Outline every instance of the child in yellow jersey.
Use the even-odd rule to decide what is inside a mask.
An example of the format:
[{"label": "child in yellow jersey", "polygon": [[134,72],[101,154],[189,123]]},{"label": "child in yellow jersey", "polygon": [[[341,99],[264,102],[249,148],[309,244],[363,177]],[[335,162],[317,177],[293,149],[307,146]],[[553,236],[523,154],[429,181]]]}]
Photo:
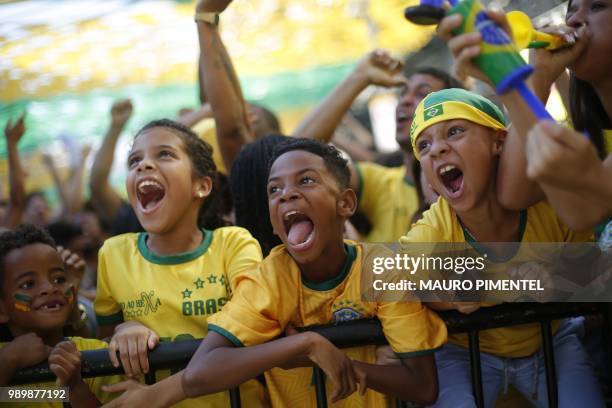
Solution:
[{"label": "child in yellow jersey", "polygon": [[[304,367],[320,366],[327,375],[331,401],[337,406],[386,407],[385,394],[423,403],[433,402],[437,394],[437,381],[432,353],[446,341],[446,330],[442,320],[418,302],[392,303],[362,302],[360,289],[361,267],[364,251],[362,246],[343,239],[344,222],[355,211],[356,195],[348,186],[350,174],[346,162],[335,148],[308,139],[290,139],[277,147],[272,157],[268,188],[270,218],[275,232],[285,244],[274,249],[253,274],[243,274],[232,298],[221,311],[209,319],[209,333],[185,371],[145,389],[135,388],[129,391],[131,401],[153,399],[167,405],[186,398],[227,389],[264,372],[274,407],[312,407],[316,405],[311,368],[276,369],[281,366]],[[309,332],[278,338],[291,327],[344,321],[377,316],[382,323],[385,334],[393,349],[402,358],[402,364],[395,366],[376,366],[375,347],[359,347],[342,352],[320,335]],[[354,394],[359,383],[360,394]]]},{"label": "child in yellow jersey", "polygon": [[[24,225],[0,235],[0,324],[6,324],[14,340],[7,343],[0,343],[0,386],[7,386],[16,370],[48,360],[50,370],[58,377],[58,383],[53,382],[29,385],[24,387],[40,389],[57,389],[57,385],[68,387],[68,396],[73,407],[89,407],[110,401],[111,396],[102,391],[102,385],[120,381],[118,376],[82,379],[80,351],[108,347],[103,341],[78,337],[64,338],[62,333],[64,325],[70,316],[76,292],[67,271],[78,264],[78,257],[73,255],[63,260],[52,239],[45,231],[31,225]],[[12,407],[32,406],[31,402],[10,402],[5,406]],[[45,407],[62,407],[62,402],[50,402],[45,404],[37,403],[33,405]]]},{"label": "child in yellow jersey", "polygon": [[[202,227],[202,221],[208,208],[215,170],[210,147],[187,128],[173,121],[159,120],[150,123],[138,132],[128,158],[128,174],[126,186],[129,200],[145,232],[124,234],[107,240],[99,252],[98,286],[95,308],[101,336],[112,336],[109,346],[109,354],[114,366],[122,365],[128,376],[135,376],[149,371],[147,351],[155,347],[160,339],[169,341],[201,338],[207,335],[207,318],[222,309],[228,300],[239,276],[261,261],[261,252],[258,244],[245,229],[234,227],[223,227],[209,230]],[[267,405],[263,387],[254,379],[241,386],[241,397],[245,405],[258,407]],[[183,402],[180,406],[228,407],[229,401],[228,392]],[[135,382],[127,382],[108,389],[118,391],[135,386]],[[157,372],[157,379],[165,378],[169,373]],[[126,401],[123,395],[117,402]]]},{"label": "child in yellow jersey", "polygon": [[[562,223],[547,203],[541,203],[522,211],[507,210],[500,205],[496,193],[496,171],[505,136],[505,118],[496,106],[481,96],[459,89],[449,89],[431,93],[421,102],[415,112],[411,136],[416,156],[420,161],[427,180],[441,196],[438,200],[400,241],[404,244],[426,242],[581,242],[591,240],[592,233],[576,234]],[[498,396],[509,384],[513,384],[525,397],[538,406],[547,406],[546,380],[538,325],[533,324],[481,331],[480,335],[481,357],[485,399],[485,407],[494,406]],[[566,321],[555,325],[554,344],[560,406],[580,406],[603,407],[601,392],[587,357],[576,334],[576,327],[580,322]],[[471,387],[469,360],[466,337],[462,336],[451,336],[450,343],[436,354],[441,394],[435,407],[473,407],[474,403]],[[433,303],[432,307],[442,310],[455,308],[467,314],[481,307],[479,303]]]}]

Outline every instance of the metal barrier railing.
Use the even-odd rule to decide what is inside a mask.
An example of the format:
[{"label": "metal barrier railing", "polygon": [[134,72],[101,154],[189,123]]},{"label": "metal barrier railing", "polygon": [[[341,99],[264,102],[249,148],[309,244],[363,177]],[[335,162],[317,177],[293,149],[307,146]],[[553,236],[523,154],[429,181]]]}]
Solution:
[{"label": "metal barrier railing", "polygon": [[[473,391],[477,407],[484,407],[478,332],[483,330],[520,324],[540,322],[546,373],[549,407],[556,408],[558,404],[556,376],[551,320],[575,316],[601,313],[605,305],[594,303],[550,303],[546,304],[524,303],[516,303],[483,308],[469,315],[464,315],[456,311],[448,311],[439,313],[447,325],[449,333],[468,333]],[[312,326],[300,330],[317,332],[340,348],[368,345],[380,345],[387,344],[380,322],[376,319],[366,319],[330,325]],[[186,366],[199,345],[200,340],[161,343],[149,353],[149,362],[152,372],[164,369],[180,369]],[[119,374],[123,374],[123,370],[112,366],[106,349],[82,351],[82,378]],[[13,385],[54,381],[56,376],[49,370],[48,364],[44,362],[35,366],[20,370],[12,378]],[[314,377],[318,408],[323,408],[327,406],[325,391],[325,377],[321,369],[315,366]],[[241,404],[238,387],[229,391],[231,408],[239,408]],[[147,383],[155,382],[155,374],[146,376]]]}]

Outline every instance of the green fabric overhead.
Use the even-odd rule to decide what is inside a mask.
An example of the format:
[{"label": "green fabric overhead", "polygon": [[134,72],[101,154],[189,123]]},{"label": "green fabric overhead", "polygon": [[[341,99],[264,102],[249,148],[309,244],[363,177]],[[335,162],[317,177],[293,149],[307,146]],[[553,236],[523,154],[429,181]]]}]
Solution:
[{"label": "green fabric overhead", "polygon": [[[27,132],[20,144],[20,151],[25,152],[39,150],[62,133],[77,134],[82,142],[94,142],[103,136],[108,127],[110,106],[115,99],[131,97],[135,106],[134,114],[125,132],[133,133],[140,127],[151,120],[164,117],[174,118],[180,108],[197,106],[197,83],[179,84],[158,86],[136,85],[110,90],[97,90],[82,94],[67,94],[40,100],[22,100],[8,104],[0,104],[0,126],[4,127],[9,117],[14,119],[26,108],[28,112],[26,124]],[[302,71],[282,73],[266,77],[246,77],[241,81],[245,97],[249,100],[263,104],[277,112],[306,107],[320,102],[329,91],[353,69],[355,62],[326,67],[318,67]],[[4,138],[0,138],[0,157],[6,158],[6,147]]]}]

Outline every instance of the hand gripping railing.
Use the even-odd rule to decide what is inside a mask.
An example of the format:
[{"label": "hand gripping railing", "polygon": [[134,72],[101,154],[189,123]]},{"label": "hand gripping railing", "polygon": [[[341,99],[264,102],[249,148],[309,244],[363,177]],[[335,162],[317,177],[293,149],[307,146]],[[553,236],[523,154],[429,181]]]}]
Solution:
[{"label": "hand gripping railing", "polygon": [[[545,361],[549,406],[556,408],[558,404],[556,376],[551,326],[552,320],[568,317],[598,313],[602,312],[602,304],[592,303],[550,303],[546,304],[526,303],[516,303],[483,308],[469,315],[464,315],[456,311],[449,311],[440,313],[448,328],[449,333],[468,333],[473,391],[477,407],[484,407],[478,335],[479,331],[494,328],[537,322],[541,323],[542,345]],[[368,345],[380,345],[387,344],[380,322],[376,319],[364,319],[332,325],[311,326],[300,330],[317,332],[340,348]],[[162,342],[149,353],[149,364],[152,372],[146,378],[147,383],[155,382],[154,371],[165,369],[180,369],[185,367],[198,347],[200,339],[174,342]],[[81,366],[83,378],[122,374],[124,370],[112,366],[106,349],[82,351],[82,361]],[[55,381],[55,376],[49,369],[48,364],[45,362],[16,372],[12,379],[12,385]],[[321,408],[328,406],[325,392],[325,378],[321,368],[315,367],[314,372],[317,406]],[[235,408],[241,407],[238,387],[230,390],[230,407]]]}]

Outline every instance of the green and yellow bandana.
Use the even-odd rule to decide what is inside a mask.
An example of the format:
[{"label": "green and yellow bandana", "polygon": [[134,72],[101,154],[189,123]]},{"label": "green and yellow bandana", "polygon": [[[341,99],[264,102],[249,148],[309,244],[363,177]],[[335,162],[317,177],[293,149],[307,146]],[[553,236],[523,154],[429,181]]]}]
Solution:
[{"label": "green and yellow bandana", "polygon": [[488,127],[495,129],[506,129],[506,120],[503,114],[496,105],[487,99],[477,94],[462,89],[454,88],[452,89],[446,89],[431,93],[420,102],[415,112],[410,132],[412,147],[416,158],[419,159],[418,151],[416,149],[416,141],[421,132],[430,126],[440,122],[455,119],[463,119]]}]

